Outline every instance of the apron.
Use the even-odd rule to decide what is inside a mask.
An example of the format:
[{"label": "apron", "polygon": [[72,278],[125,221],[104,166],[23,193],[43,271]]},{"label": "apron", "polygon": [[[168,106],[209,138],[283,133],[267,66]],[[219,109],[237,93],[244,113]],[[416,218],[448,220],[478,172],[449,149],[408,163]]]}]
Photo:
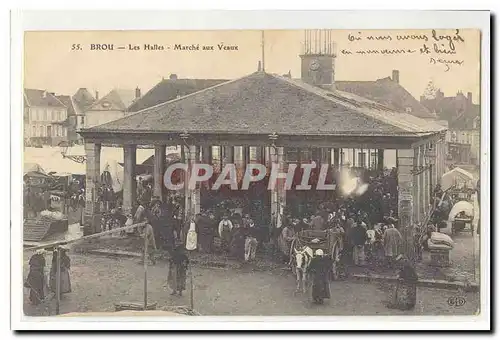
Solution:
[{"label": "apron", "polygon": [[186,249],[189,250],[195,250],[197,247],[197,232],[196,234],[195,226],[196,226],[194,222],[191,222],[190,224],[190,228],[187,234],[186,241]]}]

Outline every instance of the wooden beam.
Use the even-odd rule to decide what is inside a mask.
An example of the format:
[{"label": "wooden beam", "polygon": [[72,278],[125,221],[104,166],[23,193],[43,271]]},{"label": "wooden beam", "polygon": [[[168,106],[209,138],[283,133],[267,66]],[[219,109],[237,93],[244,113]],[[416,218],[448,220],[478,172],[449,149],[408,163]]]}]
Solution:
[{"label": "wooden beam", "polygon": [[144,222],[139,223],[128,226],[117,228],[110,230],[85,236],[75,239],[71,240],[57,241],[37,246],[25,248],[23,251],[33,251],[41,249],[50,249],[54,248],[58,246],[70,244],[77,242],[91,239],[96,238],[118,232],[132,229],[145,226],[148,223]]}]

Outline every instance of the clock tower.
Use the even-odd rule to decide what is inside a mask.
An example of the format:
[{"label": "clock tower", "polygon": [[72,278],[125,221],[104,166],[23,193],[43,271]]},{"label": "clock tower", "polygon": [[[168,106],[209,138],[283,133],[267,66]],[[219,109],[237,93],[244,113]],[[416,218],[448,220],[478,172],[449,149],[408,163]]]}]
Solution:
[{"label": "clock tower", "polygon": [[312,85],[332,88],[334,85],[334,61],[336,56],[335,53],[335,43],[332,38],[332,30],[316,29],[314,30],[305,30],[301,57],[301,79],[305,82]]}]

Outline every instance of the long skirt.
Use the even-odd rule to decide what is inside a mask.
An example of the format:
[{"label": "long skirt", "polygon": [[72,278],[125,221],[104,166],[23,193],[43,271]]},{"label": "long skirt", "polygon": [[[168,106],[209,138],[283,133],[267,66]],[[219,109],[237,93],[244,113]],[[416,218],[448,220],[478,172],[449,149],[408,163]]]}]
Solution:
[{"label": "long skirt", "polygon": [[325,277],[321,277],[319,278],[315,278],[313,279],[312,292],[312,297],[315,302],[319,302],[323,300],[324,299],[329,299],[330,297],[330,289],[328,279]]},{"label": "long skirt", "polygon": [[[69,270],[66,268],[61,268],[60,276],[61,280],[60,285],[60,293],[63,294],[71,292],[71,283],[70,279]],[[50,277],[50,290],[54,293],[56,293],[56,275],[55,270],[51,270]]]},{"label": "long skirt", "polygon": [[398,309],[403,310],[410,310],[414,308],[416,304],[416,284],[410,283],[401,282],[396,285],[396,288],[393,296],[392,301],[389,307]]},{"label": "long skirt", "polygon": [[170,264],[169,269],[168,275],[167,282],[170,288],[174,291],[182,291],[186,289],[186,271],[184,267],[174,264]]},{"label": "long skirt", "polygon": [[29,299],[32,304],[37,305],[44,300],[45,296],[44,288],[45,284],[45,279],[44,275],[42,271],[34,270],[30,270],[29,274],[24,286],[30,290],[29,295]]}]

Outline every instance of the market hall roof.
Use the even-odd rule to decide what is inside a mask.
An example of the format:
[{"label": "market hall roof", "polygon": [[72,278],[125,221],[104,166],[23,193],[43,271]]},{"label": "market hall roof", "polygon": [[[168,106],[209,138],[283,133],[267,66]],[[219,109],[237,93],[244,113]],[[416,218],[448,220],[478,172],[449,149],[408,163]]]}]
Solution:
[{"label": "market hall roof", "polygon": [[153,133],[174,133],[243,134],[266,135],[275,133],[281,135],[339,136],[343,135],[376,136],[415,136],[432,135],[446,129],[441,126],[406,113],[397,112],[370,100],[343,91],[331,91],[312,86],[301,81],[262,72],[257,72],[245,77],[229,81],[153,107],[148,108],[126,117],[98,126],[82,130],[83,134],[130,133],[142,134]]}]

